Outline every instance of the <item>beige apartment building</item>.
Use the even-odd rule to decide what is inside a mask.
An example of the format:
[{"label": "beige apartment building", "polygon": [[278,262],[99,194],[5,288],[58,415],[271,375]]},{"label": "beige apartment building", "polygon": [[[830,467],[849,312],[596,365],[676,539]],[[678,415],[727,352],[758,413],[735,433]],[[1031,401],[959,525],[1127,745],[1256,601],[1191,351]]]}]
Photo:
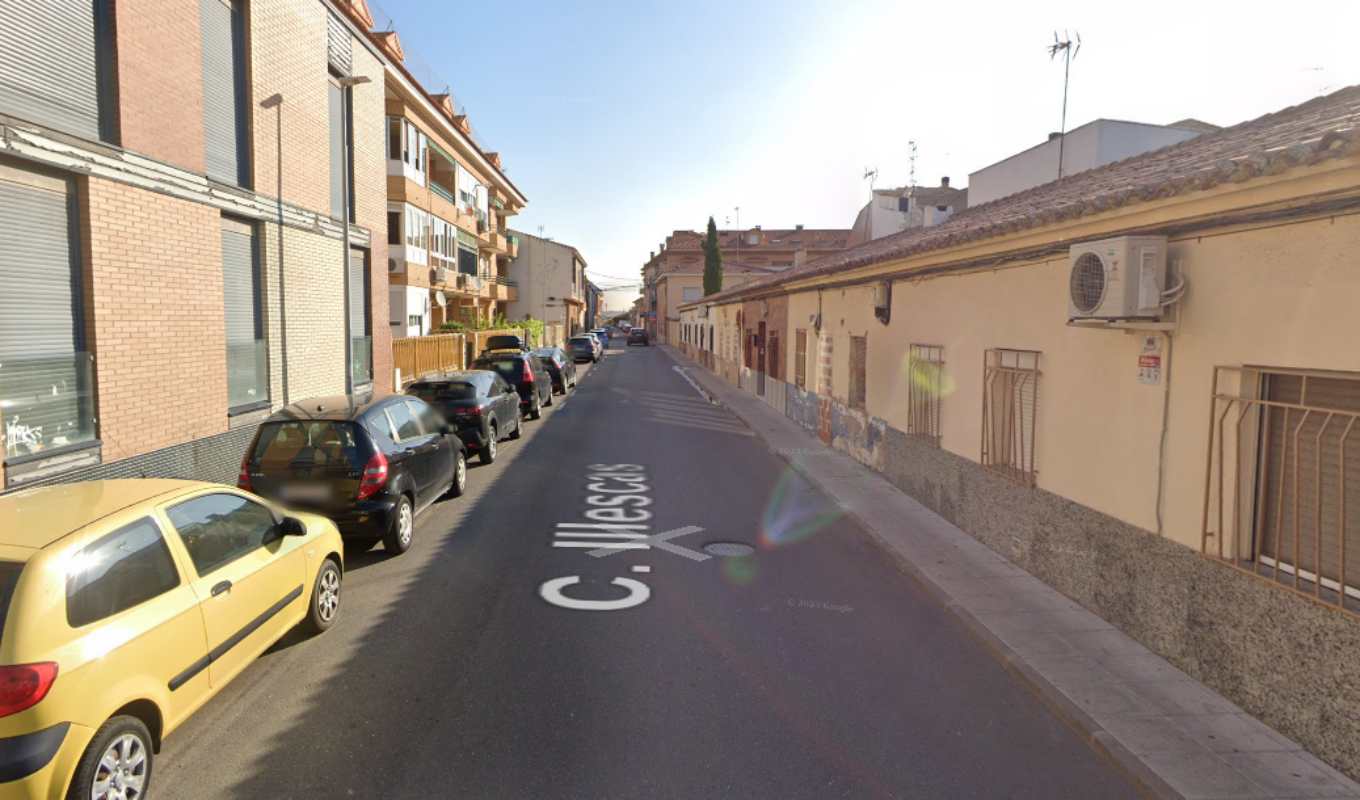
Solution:
[{"label": "beige apartment building", "polygon": [[959,212],[939,225],[904,231],[680,307],[681,324],[695,331],[681,346],[727,379],[758,395],[834,447],[848,452],[944,517],[1354,777],[1360,771],[1360,446],[1360,325],[1354,312],[1360,295],[1360,87],[1355,87]]},{"label": "beige apartment building", "polygon": [[380,141],[384,123],[384,57],[357,21],[356,6],[316,0],[151,0],[133,3],[35,3],[7,23],[19,31],[0,52],[0,346],[0,491],[52,480],[149,475],[232,481],[256,422],[286,403],[317,395],[390,389],[385,236],[386,174]]},{"label": "beige apartment building", "polygon": [[390,324],[393,338],[427,335],[449,321],[476,326],[507,314],[518,290],[509,275],[509,262],[516,256],[519,244],[507,228],[508,219],[523,209],[528,200],[504,174],[499,153],[483,151],[474,139],[467,116],[458,114],[451,94],[428,92],[403,64],[405,56],[397,32],[375,33],[374,39],[387,56],[385,146],[388,194],[387,227]]},{"label": "beige apartment building", "polygon": [[517,231],[512,234],[519,240],[518,254],[509,263],[509,277],[518,287],[518,297],[509,304],[508,316],[511,321],[533,318],[549,323],[561,323],[565,335],[572,335],[588,327],[589,284],[585,276],[587,262],[574,246]]},{"label": "beige apartment building", "polygon": [[[789,269],[795,265],[834,253],[845,247],[850,231],[835,229],[806,229],[800,225],[792,229],[763,229],[759,226],[743,230],[722,230],[718,231],[719,247],[723,260],[725,289],[741,286],[753,279]],[[679,342],[681,334],[678,309],[681,304],[698,300],[703,294],[703,234],[685,230],[675,230],[649,257],[642,269],[644,299],[646,306],[644,324],[661,342]]]}]

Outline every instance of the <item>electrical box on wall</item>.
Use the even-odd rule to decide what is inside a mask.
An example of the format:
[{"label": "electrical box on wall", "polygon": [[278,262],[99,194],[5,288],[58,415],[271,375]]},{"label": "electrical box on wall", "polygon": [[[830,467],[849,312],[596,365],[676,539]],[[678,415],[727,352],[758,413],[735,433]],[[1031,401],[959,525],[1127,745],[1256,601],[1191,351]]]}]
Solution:
[{"label": "electrical box on wall", "polygon": [[873,294],[872,303],[875,317],[883,324],[888,324],[891,313],[891,303],[892,281],[882,281],[873,285]]},{"label": "electrical box on wall", "polygon": [[1156,321],[1161,319],[1166,306],[1167,244],[1164,236],[1126,236],[1074,245],[1069,250],[1069,277],[1068,318],[1070,322],[1091,321]]}]

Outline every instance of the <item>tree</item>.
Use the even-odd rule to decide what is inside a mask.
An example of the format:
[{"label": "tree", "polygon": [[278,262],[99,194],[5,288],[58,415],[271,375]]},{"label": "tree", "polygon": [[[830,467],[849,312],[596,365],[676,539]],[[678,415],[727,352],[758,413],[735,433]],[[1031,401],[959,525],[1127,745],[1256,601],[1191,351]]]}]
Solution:
[{"label": "tree", "polygon": [[708,223],[706,236],[703,247],[705,262],[703,277],[703,289],[705,296],[721,291],[723,280],[723,266],[716,225],[711,215]]}]

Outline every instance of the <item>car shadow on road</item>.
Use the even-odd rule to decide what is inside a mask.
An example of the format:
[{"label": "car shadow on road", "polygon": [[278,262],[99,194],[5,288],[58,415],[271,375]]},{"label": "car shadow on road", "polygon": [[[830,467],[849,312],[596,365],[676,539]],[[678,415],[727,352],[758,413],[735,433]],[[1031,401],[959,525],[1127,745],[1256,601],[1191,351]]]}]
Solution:
[{"label": "car shadow on road", "polygon": [[[488,698],[470,690],[474,664],[500,646],[492,619],[535,587],[519,574],[529,553],[545,546],[543,537],[531,535],[542,523],[542,510],[530,502],[506,501],[521,496],[521,487],[551,484],[560,479],[558,456],[573,445],[571,416],[554,425],[550,414],[520,441],[506,441],[492,471],[470,464],[470,493],[461,498],[444,498],[420,516],[414,548],[397,561],[378,544],[370,552],[346,554],[346,572],[392,563],[392,593],[362,618],[348,621],[364,627],[339,666],[310,685],[301,711],[258,746],[258,754],[233,785],[214,787],[213,796],[278,797],[283,786],[291,797],[343,796],[347,792],[378,796],[435,796],[412,788],[448,780],[448,770],[456,768],[465,787],[487,780],[478,761],[466,761],[457,753],[430,750],[480,736],[452,726],[487,704]],[[284,651],[306,639],[291,631],[271,651]],[[337,731],[350,731],[321,746],[298,746]],[[590,741],[570,745],[581,759],[589,756]],[[406,567],[415,556],[418,566]]]}]

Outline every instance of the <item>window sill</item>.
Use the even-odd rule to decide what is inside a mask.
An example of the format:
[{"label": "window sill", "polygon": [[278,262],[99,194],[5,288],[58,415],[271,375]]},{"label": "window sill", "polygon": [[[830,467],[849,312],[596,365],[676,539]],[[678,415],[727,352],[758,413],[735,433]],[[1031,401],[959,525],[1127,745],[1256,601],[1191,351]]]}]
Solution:
[{"label": "window sill", "polygon": [[33,454],[4,459],[4,489],[15,488],[81,467],[97,465],[102,461],[102,442],[97,439],[56,448]]},{"label": "window sill", "polygon": [[269,416],[270,403],[269,399],[231,408],[227,410],[228,429],[232,430],[247,426],[258,424]]}]

